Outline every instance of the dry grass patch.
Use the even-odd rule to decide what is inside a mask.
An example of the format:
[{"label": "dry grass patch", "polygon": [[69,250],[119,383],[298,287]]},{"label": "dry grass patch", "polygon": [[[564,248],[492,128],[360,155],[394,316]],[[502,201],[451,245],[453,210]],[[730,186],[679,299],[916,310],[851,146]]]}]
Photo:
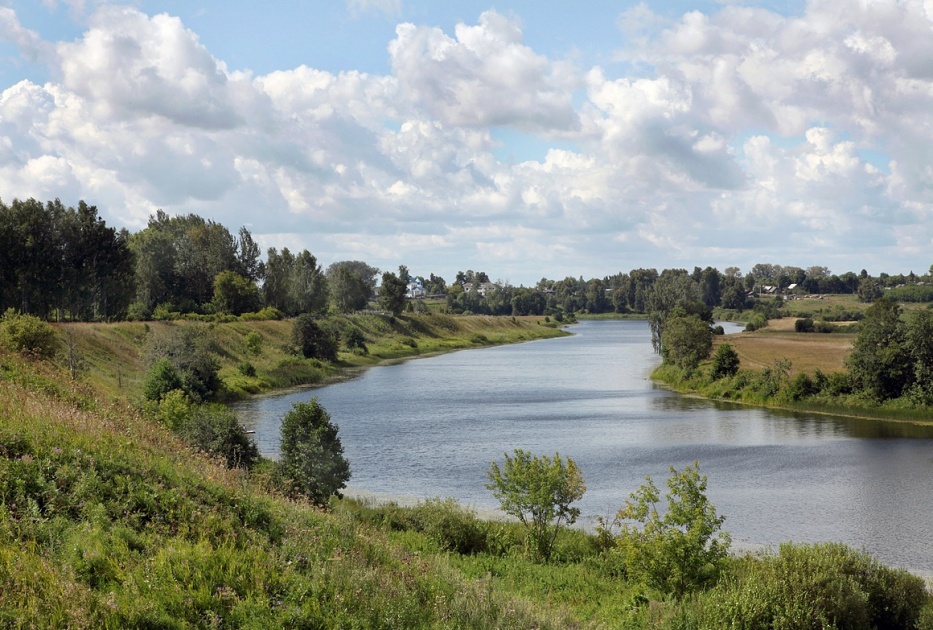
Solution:
[{"label": "dry grass patch", "polygon": [[753,332],[748,332],[716,338],[717,345],[724,342],[729,343],[738,354],[742,367],[759,370],[772,365],[775,360],[785,358],[790,360],[792,364],[791,374],[800,372],[813,373],[817,368],[826,373],[843,371],[845,367],[845,359],[851,349],[854,335],[846,334],[794,333],[795,318],[784,318],[777,320],[771,320],[766,328]]}]

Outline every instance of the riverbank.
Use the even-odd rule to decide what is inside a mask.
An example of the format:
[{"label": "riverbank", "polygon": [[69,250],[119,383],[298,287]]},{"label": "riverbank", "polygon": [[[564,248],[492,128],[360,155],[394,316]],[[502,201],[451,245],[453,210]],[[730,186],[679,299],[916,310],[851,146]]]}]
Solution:
[{"label": "riverbank", "polygon": [[677,393],[711,400],[777,410],[928,426],[933,425],[933,409],[907,406],[902,400],[879,404],[865,397],[849,393],[846,383],[846,358],[851,350],[855,334],[850,332],[836,332],[829,334],[795,332],[795,317],[770,320],[766,328],[714,338],[713,355],[722,344],[728,344],[739,358],[739,370],[734,376],[712,380],[709,374],[712,359],[702,363],[699,370],[688,374],[670,365],[661,365],[651,373],[652,380]]},{"label": "riverbank", "polygon": [[322,317],[322,323],[340,330],[342,339],[355,330],[363,339],[365,348],[348,349],[342,346],[335,363],[302,358],[290,351],[292,321],[240,321],[225,323],[207,323],[192,321],[128,322],[107,324],[93,323],[57,324],[57,329],[78,366],[78,379],[93,379],[96,388],[110,397],[137,400],[141,397],[151,347],[157,340],[179,334],[183,328],[194,328],[209,340],[213,355],[217,361],[222,384],[220,397],[227,401],[299,386],[321,384],[347,378],[361,369],[395,361],[465,349],[558,337],[569,334],[558,325],[539,317],[454,316],[441,314],[408,314],[396,317],[378,312]]}]

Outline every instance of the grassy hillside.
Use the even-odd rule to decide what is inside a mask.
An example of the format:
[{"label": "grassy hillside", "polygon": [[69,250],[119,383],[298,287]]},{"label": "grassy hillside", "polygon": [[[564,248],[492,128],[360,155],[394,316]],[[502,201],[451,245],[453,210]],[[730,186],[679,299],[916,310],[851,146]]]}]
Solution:
[{"label": "grassy hillside", "polygon": [[[87,364],[78,382],[58,360],[30,360],[0,348],[0,628],[697,628],[933,628],[933,606],[920,578],[881,566],[866,555],[837,545],[783,547],[775,557],[732,559],[719,580],[679,600],[642,581],[611,533],[592,535],[575,529],[561,532],[550,564],[530,561],[520,523],[484,521],[452,501],[433,500],[409,509],[336,500],[326,512],[276,493],[268,466],[233,471],[191,449],[171,432],[126,402],[138,396],[147,338],[170,324],[60,327]],[[436,350],[553,334],[534,323],[480,318],[389,321],[381,338],[371,333],[379,323],[365,321],[371,356],[341,355],[342,368]],[[288,327],[278,322],[207,326],[228,374],[241,360],[254,360],[262,387],[287,357],[278,346],[287,341]],[[253,331],[265,340],[258,353],[249,349],[244,338]]]},{"label": "grassy hillside", "polygon": [[[368,348],[368,355],[342,351],[336,364],[327,364],[298,357],[286,351],[291,339],[292,322],[288,321],[249,321],[212,324],[190,321],[58,324],[57,328],[64,339],[71,344],[82,366],[82,378],[92,380],[97,389],[111,396],[135,400],[141,395],[143,381],[148,364],[147,350],[156,338],[176,333],[180,327],[193,327],[211,339],[228,398],[297,385],[318,383],[347,373],[351,369],[375,365],[382,362],[453,350],[560,336],[568,333],[535,317],[510,318],[481,316],[457,317],[440,314],[409,315],[395,318],[378,313],[328,317],[328,322],[344,332],[355,329],[362,333]],[[245,363],[252,364],[257,374],[253,377],[244,376],[238,368]],[[248,343],[251,332],[258,342]]]}]

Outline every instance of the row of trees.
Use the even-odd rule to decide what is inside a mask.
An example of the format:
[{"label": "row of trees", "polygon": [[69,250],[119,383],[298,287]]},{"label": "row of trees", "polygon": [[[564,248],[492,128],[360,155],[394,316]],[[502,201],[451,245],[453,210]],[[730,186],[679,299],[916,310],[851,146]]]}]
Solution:
[{"label": "row of trees", "polygon": [[108,227],[98,215],[97,208],[81,202],[77,208],[65,207],[58,200],[44,204],[30,198],[25,201],[14,200],[9,206],[0,202],[0,312],[10,308],[45,319],[66,314],[73,319],[88,320],[108,319],[122,316],[133,299],[134,274],[133,258],[129,248],[129,233]]},{"label": "row of trees", "polygon": [[[146,319],[160,312],[240,314],[271,307],[287,316],[328,311],[349,312],[365,308],[376,294],[380,270],[361,261],[336,261],[325,270],[310,251],[269,248],[263,260],[259,246],[244,226],[234,235],[222,224],[191,214],[172,217],[161,210],[151,217],[145,229],[133,234],[107,227],[94,206],[65,207],[58,199],[44,204],[31,199],[0,205],[0,309],[12,308],[47,319],[107,320],[123,318]],[[638,269],[601,278],[567,277],[561,280],[542,279],[533,287],[515,287],[503,282],[493,283],[484,271],[459,271],[451,284],[433,273],[417,279],[428,296],[444,295],[449,312],[500,315],[552,315],[571,312],[648,314],[658,309],[650,301],[669,292],[671,279],[707,308],[745,309],[754,301],[749,296],[767,286],[809,293],[857,293],[865,301],[873,301],[889,290],[895,298],[913,301],[933,298],[933,288],[921,285],[932,276],[870,276],[865,270],[835,275],[823,266],[804,268],[758,263],[745,276],[737,267],[680,269]],[[381,286],[392,294],[389,310],[396,313],[404,306],[403,286],[413,279],[405,268],[383,276]]]}]

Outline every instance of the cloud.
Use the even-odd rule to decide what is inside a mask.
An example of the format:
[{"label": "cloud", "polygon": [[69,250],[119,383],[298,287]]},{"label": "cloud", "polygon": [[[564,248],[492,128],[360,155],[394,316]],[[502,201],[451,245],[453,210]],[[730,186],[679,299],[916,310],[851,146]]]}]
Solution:
[{"label": "cloud", "polygon": [[578,118],[573,106],[572,93],[578,79],[573,69],[566,63],[551,61],[523,44],[522,31],[515,22],[494,11],[482,13],[476,26],[457,24],[454,39],[436,28],[404,23],[396,28],[396,38],[389,46],[393,71],[399,82],[400,92],[408,97],[412,108],[446,124],[458,126],[511,126],[518,129],[554,132],[572,130],[578,127]]},{"label": "cloud", "polygon": [[[567,275],[601,275],[640,266],[746,266],[768,259],[782,264],[844,266],[854,257],[878,271],[922,259],[933,242],[933,148],[930,13],[921,2],[816,0],[795,17],[732,4],[712,13],[690,12],[670,21],[641,4],[620,17],[619,64],[584,68],[529,47],[518,19],[491,10],[447,33],[433,26],[403,22],[387,44],[391,72],[383,75],[351,70],[335,73],[305,65],[256,76],[230,71],[179,18],[108,5],[94,8],[84,35],[72,42],[47,43],[20,24],[13,10],[0,8],[0,37],[48,63],[53,80],[41,86],[24,80],[0,91],[0,191],[4,199],[31,196],[95,203],[109,220],[136,229],[159,207],[173,213],[195,212],[230,226],[249,225],[263,246],[307,247],[324,262],[354,257],[388,269],[405,262],[421,273],[477,268],[520,282]],[[533,159],[500,161],[504,127],[551,146]]]}]

